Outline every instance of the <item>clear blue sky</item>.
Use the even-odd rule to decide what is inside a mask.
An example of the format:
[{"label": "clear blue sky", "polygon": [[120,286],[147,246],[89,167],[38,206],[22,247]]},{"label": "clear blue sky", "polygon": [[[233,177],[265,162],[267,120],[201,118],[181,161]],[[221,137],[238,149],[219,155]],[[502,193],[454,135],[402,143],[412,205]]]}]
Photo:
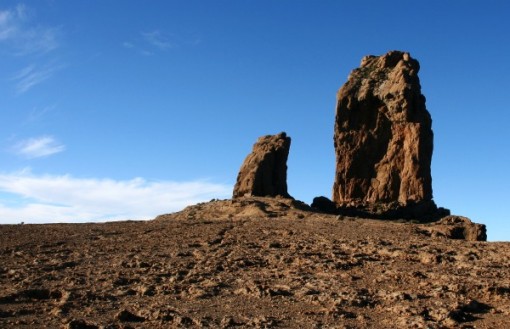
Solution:
[{"label": "clear blue sky", "polygon": [[420,79],[433,120],[435,143],[432,170],[435,202],[475,221],[487,223],[490,240],[510,240],[509,204],[510,116],[508,97],[510,90],[510,1],[341,1],[253,0],[181,1],[80,1],[48,0],[20,2],[3,0],[0,6],[0,223],[104,220],[126,218],[151,218],[158,214],[175,211],[192,202],[229,197],[240,166],[258,136],[286,131],[292,138],[288,177],[289,194],[308,203],[317,195],[331,196],[334,172],[333,127],[336,92],[366,54],[380,55],[394,49],[408,51],[421,62]]}]

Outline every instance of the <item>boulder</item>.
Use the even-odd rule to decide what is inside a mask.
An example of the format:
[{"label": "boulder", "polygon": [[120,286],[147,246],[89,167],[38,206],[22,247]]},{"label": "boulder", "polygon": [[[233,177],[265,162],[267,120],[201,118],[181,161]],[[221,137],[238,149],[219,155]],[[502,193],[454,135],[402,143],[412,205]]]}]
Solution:
[{"label": "boulder", "polygon": [[325,196],[314,197],[312,204],[311,205],[312,208],[321,212],[327,213],[334,214],[337,212],[336,204]]},{"label": "boulder", "polygon": [[268,196],[273,197],[280,196],[286,198],[291,198],[287,191],[287,160],[291,142],[291,138],[287,136],[285,132],[275,135],[268,135],[259,138],[253,147],[252,151],[246,158],[240,169],[234,189],[233,194],[233,198],[237,198],[245,196]]},{"label": "boulder", "polygon": [[461,239],[471,241],[487,241],[486,226],[483,224],[474,223],[468,218],[460,216],[451,215],[443,218],[430,227],[429,232],[434,236],[438,236],[453,239]]},{"label": "boulder", "polygon": [[431,117],[425,106],[425,98],[422,94],[418,73],[420,67],[418,62],[405,52],[392,51],[382,56],[365,56],[360,67],[351,72],[347,82],[338,90],[334,136],[334,144],[336,156],[336,171],[333,189],[333,201],[340,206],[356,207],[360,205],[373,205],[396,204],[400,207],[410,205],[418,205],[423,208],[437,209],[432,200],[431,162],[433,147],[433,133],[431,127]]}]

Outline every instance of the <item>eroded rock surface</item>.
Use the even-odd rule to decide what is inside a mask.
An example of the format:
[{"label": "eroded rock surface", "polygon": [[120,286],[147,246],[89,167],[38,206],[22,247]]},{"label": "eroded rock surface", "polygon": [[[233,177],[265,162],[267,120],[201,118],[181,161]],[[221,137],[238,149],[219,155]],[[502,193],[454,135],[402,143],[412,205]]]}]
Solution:
[{"label": "eroded rock surface", "polygon": [[348,80],[338,91],[334,139],[337,162],[335,180],[333,188],[333,201],[340,205],[350,205],[386,203],[397,203],[401,205],[428,203],[432,204],[432,182],[430,169],[433,146],[433,133],[431,127],[431,117],[425,106],[425,98],[422,94],[418,73],[420,67],[418,62],[405,52],[392,51],[382,56],[366,56],[362,61],[360,67],[351,72]]},{"label": "eroded rock surface", "polygon": [[287,160],[292,139],[283,132],[276,135],[269,135],[260,137],[254,146],[252,151],[246,158],[239,172],[233,193],[234,198],[246,196],[279,196],[291,198],[287,191]]},{"label": "eroded rock surface", "polygon": [[465,217],[452,215],[443,218],[427,229],[429,233],[434,236],[440,236],[451,239],[461,239],[471,241],[487,241],[486,226],[483,224],[473,223],[471,220]]}]

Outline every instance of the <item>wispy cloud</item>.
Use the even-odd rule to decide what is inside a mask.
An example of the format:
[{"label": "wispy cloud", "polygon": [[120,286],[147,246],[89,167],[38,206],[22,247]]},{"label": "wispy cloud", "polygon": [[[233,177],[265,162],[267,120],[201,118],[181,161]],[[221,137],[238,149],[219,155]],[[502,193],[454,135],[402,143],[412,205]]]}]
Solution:
[{"label": "wispy cloud", "polygon": [[25,5],[18,5],[16,8],[8,10],[2,11],[0,9],[0,41],[8,40],[13,38],[19,31],[18,23],[25,18]]},{"label": "wispy cloud", "polygon": [[43,137],[32,138],[18,142],[14,147],[14,151],[18,154],[23,156],[27,158],[36,158],[49,156],[54,154],[59,153],[65,150],[65,145],[60,143],[50,136],[41,136]]},{"label": "wispy cloud", "polygon": [[52,77],[52,75],[62,67],[61,65],[47,65],[43,67],[39,67],[33,64],[24,68],[19,71],[13,76],[12,80],[16,81],[16,91],[18,94],[22,94],[28,91],[35,86],[39,84]]},{"label": "wispy cloud", "polygon": [[148,44],[161,50],[164,50],[177,47],[177,45],[169,40],[169,38],[160,31],[158,30],[153,30],[155,31],[145,32],[141,33],[141,34],[143,38]]},{"label": "wispy cloud", "polygon": [[34,19],[35,15],[30,8],[22,4],[15,7],[4,10],[0,10],[0,53],[18,57],[28,57],[32,63],[15,73],[11,80],[15,81],[15,88],[18,95],[26,92],[35,86],[51,78],[56,71],[63,67],[61,64],[57,65],[54,60],[48,64],[33,64],[33,62],[47,61],[48,56],[41,56],[49,53],[54,54],[53,50],[59,47],[60,28],[56,27],[50,27],[37,24]]},{"label": "wispy cloud", "polygon": [[140,54],[148,56],[156,54],[158,52],[163,52],[172,49],[188,46],[198,46],[201,42],[201,38],[196,35],[191,35],[185,36],[177,34],[164,32],[160,30],[156,29],[150,31],[140,32],[139,35],[130,41],[125,41],[122,43],[122,47],[138,52]]},{"label": "wispy cloud", "polygon": [[181,182],[165,181],[154,182],[139,178],[128,180],[98,179],[94,178],[89,179],[77,178],[67,175],[56,176],[52,175],[35,175],[25,171],[11,174],[0,174],[0,192],[10,196],[11,203],[0,201],[0,223],[16,223],[21,221],[34,223],[49,222],[96,221],[131,219],[150,219],[159,214],[176,211],[181,209],[188,205],[216,198],[225,197],[230,193],[230,186],[202,181]]},{"label": "wispy cloud", "polygon": [[30,112],[27,118],[26,123],[32,123],[40,121],[41,119],[49,113],[55,110],[56,108],[56,104],[42,107],[34,107]]},{"label": "wispy cloud", "polygon": [[0,11],[0,43],[4,44],[4,50],[16,55],[38,54],[48,52],[57,48],[59,44],[58,40],[60,32],[60,28],[34,25],[31,19],[33,16],[27,6],[21,4],[13,8]]}]

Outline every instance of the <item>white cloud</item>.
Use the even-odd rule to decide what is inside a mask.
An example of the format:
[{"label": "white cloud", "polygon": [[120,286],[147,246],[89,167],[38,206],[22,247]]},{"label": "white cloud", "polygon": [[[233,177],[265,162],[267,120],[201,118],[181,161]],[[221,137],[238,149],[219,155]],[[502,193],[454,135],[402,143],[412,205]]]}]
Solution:
[{"label": "white cloud", "polygon": [[56,141],[53,137],[49,136],[42,136],[40,137],[27,139],[17,143],[14,147],[14,151],[18,154],[28,158],[36,158],[43,157],[59,153],[65,150],[65,146]]},{"label": "white cloud", "polygon": [[34,107],[30,112],[27,118],[26,123],[31,123],[36,122],[40,120],[49,113],[55,110],[56,106],[55,104],[53,105],[45,106],[41,108],[42,107]]},{"label": "white cloud", "polygon": [[162,33],[158,30],[153,30],[155,31],[141,33],[145,41],[151,45],[162,50],[166,50],[167,49],[176,47],[176,44],[175,44],[168,40],[168,38]]},{"label": "white cloud", "polygon": [[[59,222],[72,222],[138,219],[150,219],[160,214],[176,211],[181,209],[188,205],[216,198],[225,197],[230,194],[230,187],[225,185],[211,183],[204,181],[180,182],[165,181],[159,182],[150,182],[140,178],[128,180],[96,179],[75,178],[68,175],[57,176],[49,175],[36,176],[26,171],[10,174],[0,174],[0,192],[10,195],[11,202],[0,201],[0,223],[18,223],[22,221],[26,223]],[[13,198],[18,201],[12,203]]]},{"label": "white cloud", "polygon": [[[35,55],[30,57],[32,61],[40,59],[42,55],[50,52],[59,47],[60,28],[43,26],[33,22],[35,16],[27,6],[21,4],[15,7],[5,10],[0,10],[0,53],[19,56]],[[47,80],[58,70],[62,68],[62,65],[55,65],[55,60],[53,64],[39,65],[30,64],[18,71],[12,78],[16,83],[15,87],[18,95],[26,92],[35,86]]]},{"label": "white cloud", "polygon": [[135,47],[133,43],[129,42],[123,42],[122,45],[124,47],[130,49]]},{"label": "white cloud", "polygon": [[8,40],[14,37],[18,31],[17,21],[24,17],[24,6],[20,5],[14,9],[10,10],[0,11],[0,41]]},{"label": "white cloud", "polygon": [[29,9],[24,5],[19,5],[14,8],[6,10],[0,11],[0,42],[7,46],[8,51],[16,55],[23,55],[45,53],[58,48],[58,39],[61,29],[54,27],[36,26],[32,24],[31,19],[32,16]]},{"label": "white cloud", "polygon": [[35,65],[29,65],[16,73],[13,77],[12,80],[16,81],[16,92],[19,94],[25,93],[33,87],[43,82],[51,77],[54,73],[56,71],[62,67],[59,66],[51,65],[39,68]]},{"label": "white cloud", "polygon": [[122,47],[132,50],[146,56],[151,56],[160,51],[165,51],[169,49],[179,48],[185,46],[197,46],[203,41],[198,35],[191,35],[185,36],[172,33],[166,33],[156,29],[148,32],[140,32],[138,37],[136,37],[134,42],[129,41],[125,41],[122,43]]}]

